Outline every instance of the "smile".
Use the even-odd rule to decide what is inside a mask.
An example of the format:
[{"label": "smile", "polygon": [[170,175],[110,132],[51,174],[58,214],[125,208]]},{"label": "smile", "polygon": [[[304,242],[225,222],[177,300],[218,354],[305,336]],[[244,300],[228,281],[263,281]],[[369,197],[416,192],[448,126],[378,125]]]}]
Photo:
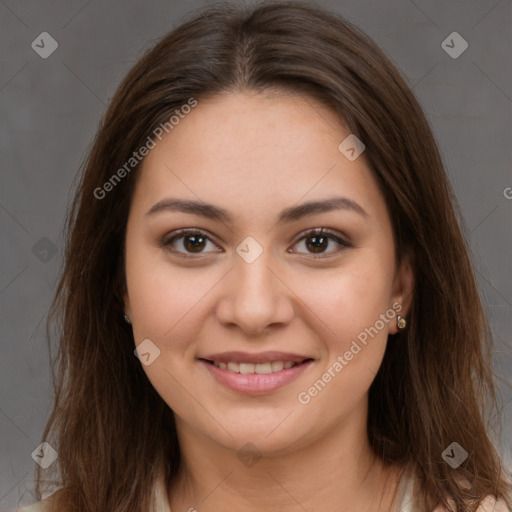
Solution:
[{"label": "smile", "polygon": [[284,361],[272,361],[261,363],[245,363],[218,361],[199,359],[199,362],[204,366],[217,382],[234,391],[246,394],[263,394],[272,392],[292,382],[296,379],[313,363],[313,359],[306,359],[302,362]]},{"label": "smile", "polygon": [[234,373],[251,374],[257,373],[258,374],[266,374],[278,372],[284,369],[288,369],[296,365],[297,363],[290,361],[275,361],[264,363],[255,364],[253,363],[242,363],[230,362],[226,363],[221,361],[213,361],[212,363],[216,366],[222,369],[226,369]]}]

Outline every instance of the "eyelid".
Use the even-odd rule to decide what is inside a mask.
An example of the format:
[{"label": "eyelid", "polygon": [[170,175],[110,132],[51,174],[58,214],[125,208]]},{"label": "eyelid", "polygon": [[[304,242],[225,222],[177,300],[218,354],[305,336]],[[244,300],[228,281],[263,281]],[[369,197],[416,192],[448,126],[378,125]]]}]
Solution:
[{"label": "eyelid", "polygon": [[192,235],[196,234],[201,235],[210,240],[213,241],[212,236],[206,231],[202,229],[198,228],[184,228],[175,230],[166,234],[162,239],[162,244],[167,244],[174,239],[180,237],[178,236]]}]

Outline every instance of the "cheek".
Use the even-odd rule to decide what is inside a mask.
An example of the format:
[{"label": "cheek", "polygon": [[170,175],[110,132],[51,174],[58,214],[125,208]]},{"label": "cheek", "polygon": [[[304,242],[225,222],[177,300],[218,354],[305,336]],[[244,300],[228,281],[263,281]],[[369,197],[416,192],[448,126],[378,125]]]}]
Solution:
[{"label": "cheek", "polygon": [[[310,317],[314,323],[311,328],[318,333],[322,332],[323,362],[308,387],[301,389],[302,394],[298,398],[300,404],[312,404],[310,412],[317,411],[327,423],[340,415],[346,414],[356,406],[366,394],[379,369],[385,352],[388,335],[389,323],[395,314],[389,303],[392,286],[393,267],[388,267],[389,261],[370,252],[359,258],[356,263],[326,277],[322,286],[314,287],[310,293],[308,303],[314,313]],[[385,317],[387,311],[389,316]]]},{"label": "cheek", "polygon": [[137,341],[140,336],[152,338],[157,342],[161,343],[176,330],[191,324],[190,319],[194,314],[194,309],[200,302],[206,291],[214,285],[212,274],[205,273],[192,268],[179,268],[170,264],[166,257],[165,251],[153,248],[135,247],[128,254],[126,261],[126,274],[131,309],[133,317],[133,326]]},{"label": "cheek", "polygon": [[165,258],[165,254],[159,254],[153,249],[134,247],[128,254],[126,261],[126,274],[130,304],[133,319],[132,324],[135,345],[139,345],[143,340],[150,339],[158,348],[160,354],[148,365],[143,365],[143,369],[155,389],[169,406],[179,415],[186,414],[190,404],[190,397],[184,390],[194,381],[196,369],[193,364],[187,364],[192,360],[189,356],[193,353],[195,340],[200,338],[201,321],[198,317],[201,313],[202,299],[207,291],[214,286],[213,277],[193,269],[173,268]]},{"label": "cheek", "polygon": [[390,300],[392,289],[393,265],[389,258],[373,251],[369,250],[355,254],[349,261],[330,271],[324,270],[311,274],[311,278],[298,280],[294,283],[293,288],[308,307],[318,323],[323,323],[323,331],[330,334],[342,344],[353,337],[366,328],[374,324],[390,306]]}]

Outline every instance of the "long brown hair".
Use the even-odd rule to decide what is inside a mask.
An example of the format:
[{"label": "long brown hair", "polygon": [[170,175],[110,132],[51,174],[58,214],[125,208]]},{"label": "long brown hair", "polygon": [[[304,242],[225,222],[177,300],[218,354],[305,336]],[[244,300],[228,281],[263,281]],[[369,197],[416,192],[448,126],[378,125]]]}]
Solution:
[{"label": "long brown hair", "polygon": [[[392,221],[398,259],[409,252],[416,280],[408,327],[389,343],[380,369],[369,391],[368,437],[374,453],[387,463],[414,464],[422,492],[417,507],[427,511],[451,498],[459,511],[474,511],[478,503],[488,494],[510,500],[509,477],[490,438],[485,412],[497,409],[496,390],[491,364],[492,342],[454,200],[432,132],[418,102],[393,64],[365,34],[341,17],[304,2],[264,2],[250,8],[225,3],[196,12],[144,55],[120,84],[104,116],[91,149],[68,218],[65,263],[49,318],[59,326],[60,338],[54,361],[55,403],[42,437],[58,450],[58,461],[45,472],[47,481],[58,472],[59,491],[51,496],[57,511],[149,511],[152,487],[162,467],[168,490],[180,464],[180,453],[172,411],[155,391],[135,357],[132,330],[123,320],[124,234],[139,163],[128,170],[125,163],[174,112],[188,102],[232,91],[286,90],[313,96],[333,110],[366,146],[365,156],[383,192]],[[470,454],[457,470],[450,468],[441,455],[454,440]],[[38,466],[36,473],[38,499],[42,498],[43,471]],[[125,165],[122,179],[112,181],[112,175]]]}]

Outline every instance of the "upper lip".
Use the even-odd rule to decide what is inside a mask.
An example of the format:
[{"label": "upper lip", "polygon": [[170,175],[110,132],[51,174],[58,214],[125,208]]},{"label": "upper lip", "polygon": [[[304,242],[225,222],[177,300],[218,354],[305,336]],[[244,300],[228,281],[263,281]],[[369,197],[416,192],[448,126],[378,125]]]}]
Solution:
[{"label": "upper lip", "polygon": [[297,363],[301,363],[310,358],[306,356],[290,353],[274,351],[270,351],[258,353],[250,353],[238,351],[233,351],[231,352],[226,352],[208,355],[204,357],[200,357],[199,359],[203,359],[211,361],[229,363],[227,362],[244,363],[252,363],[256,364],[277,361],[282,361],[284,362],[289,361]]}]

